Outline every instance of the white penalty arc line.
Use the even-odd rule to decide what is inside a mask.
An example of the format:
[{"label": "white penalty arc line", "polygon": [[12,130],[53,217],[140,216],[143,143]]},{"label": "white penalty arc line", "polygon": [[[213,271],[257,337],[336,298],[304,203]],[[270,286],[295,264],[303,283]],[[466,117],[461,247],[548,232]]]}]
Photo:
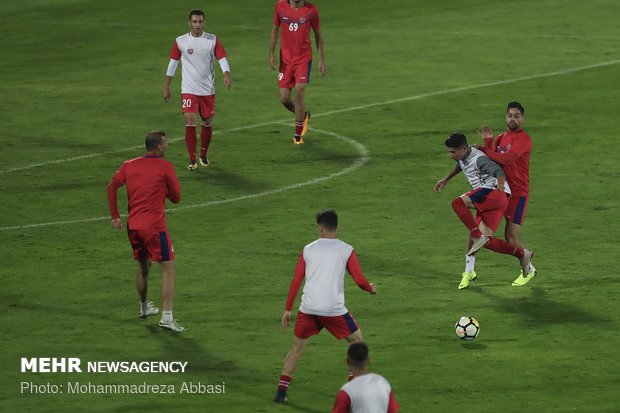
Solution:
[{"label": "white penalty arc line", "polygon": [[[318,133],[331,136],[355,147],[359,155],[355,162],[345,168],[330,174],[319,177],[306,181],[285,186],[271,190],[232,198],[178,207],[176,208],[166,209],[166,213],[173,213],[189,209],[202,208],[262,197],[280,193],[319,183],[331,179],[347,174],[363,166],[370,158],[368,150],[364,145],[352,138],[337,134],[333,132],[314,128],[308,128],[311,130]],[[109,216],[98,217],[66,221],[57,221],[4,227],[0,227],[0,230],[11,230],[18,229],[37,228],[58,225],[65,225],[110,220]]]},{"label": "white penalty arc line", "polygon": [[[614,65],[620,63],[620,59],[615,60],[540,74],[478,84],[425,93],[396,99],[356,106],[320,113],[312,114],[314,118],[355,111],[376,107],[417,100],[425,98],[489,87],[497,86],[548,77],[558,76]],[[139,149],[143,149],[143,146],[134,146],[100,153],[89,154],[68,158],[60,159],[3,170],[0,170],[0,175],[44,166],[54,164],[69,162]],[[214,131],[215,134],[227,133],[273,125],[281,124],[284,120],[278,120],[222,130]],[[181,140],[184,138],[176,138],[169,140],[173,142]]]}]

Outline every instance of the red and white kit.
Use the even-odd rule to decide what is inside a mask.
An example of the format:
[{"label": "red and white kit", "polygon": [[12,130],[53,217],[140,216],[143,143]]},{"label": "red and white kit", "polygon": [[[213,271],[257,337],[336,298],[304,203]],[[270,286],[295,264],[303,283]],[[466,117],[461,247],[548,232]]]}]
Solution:
[{"label": "red and white kit", "polygon": [[374,373],[368,373],[355,377],[342,387],[336,398],[332,413],[366,413],[385,412],[390,413],[398,411],[399,406],[392,392],[389,382],[383,377]]},{"label": "red and white kit", "polygon": [[295,335],[300,338],[306,338],[319,332],[324,327],[339,339],[343,338],[356,331],[359,327],[345,306],[344,289],[344,282],[345,272],[349,272],[357,285],[370,293],[371,289],[370,284],[364,276],[353,247],[338,239],[326,238],[320,238],[305,247],[298,260],[294,277],[291,283],[286,305],[286,310],[291,311],[302,281],[306,279],[295,328]]}]

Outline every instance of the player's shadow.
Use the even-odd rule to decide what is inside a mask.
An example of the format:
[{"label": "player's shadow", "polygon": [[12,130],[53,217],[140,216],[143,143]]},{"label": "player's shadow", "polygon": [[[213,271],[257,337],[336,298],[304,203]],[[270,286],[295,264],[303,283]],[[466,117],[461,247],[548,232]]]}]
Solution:
[{"label": "player's shadow", "polygon": [[246,378],[248,374],[247,370],[240,368],[231,360],[224,359],[209,351],[195,339],[187,336],[191,331],[180,333],[167,330],[161,328],[155,324],[149,324],[144,327],[150,332],[154,339],[158,340],[163,349],[162,355],[169,359],[175,359],[188,361],[188,368],[193,372],[209,373],[211,375],[217,375],[217,380],[228,381]]},{"label": "player's shadow", "polygon": [[321,413],[324,411],[314,409],[304,406],[294,403],[288,402],[287,401],[286,406],[294,410],[301,411],[299,412],[314,413]]},{"label": "player's shadow", "polygon": [[224,167],[215,166],[209,167],[207,173],[196,175],[199,179],[207,181],[210,185],[223,188],[229,191],[233,189],[239,190],[243,192],[258,192],[265,191],[270,189],[268,184],[254,180],[248,179],[247,177],[234,172]]},{"label": "player's shadow", "polygon": [[574,304],[554,300],[549,297],[547,291],[540,286],[534,286],[530,288],[530,294],[526,296],[514,297],[497,296],[488,291],[488,289],[480,288],[472,289],[472,291],[495,301],[496,309],[501,312],[508,313],[519,313],[523,315],[527,321],[534,321],[539,324],[544,323],[550,324],[581,323],[606,323],[611,321],[595,315]]}]

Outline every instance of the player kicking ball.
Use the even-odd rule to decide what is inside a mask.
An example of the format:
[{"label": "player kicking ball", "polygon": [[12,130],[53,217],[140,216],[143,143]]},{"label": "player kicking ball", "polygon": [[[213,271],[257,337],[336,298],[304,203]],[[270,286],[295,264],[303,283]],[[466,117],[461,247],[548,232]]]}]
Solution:
[{"label": "player kicking ball", "polygon": [[[452,205],[454,211],[470,232],[468,239],[468,251],[466,255],[466,264],[459,289],[467,288],[477,276],[474,270],[475,254],[483,247],[502,254],[513,255],[519,259],[522,269],[526,273],[529,268],[533,254],[530,250],[513,246],[502,239],[493,237],[507,208],[510,194],[510,188],[506,182],[503,170],[480,150],[468,145],[466,137],[463,133],[453,133],[445,142],[448,154],[456,163],[450,172],[436,183],[434,187],[435,192],[441,191],[448,181],[462,171],[471,185],[472,190],[454,199]],[[469,209],[476,210],[476,217],[472,215]]]}]

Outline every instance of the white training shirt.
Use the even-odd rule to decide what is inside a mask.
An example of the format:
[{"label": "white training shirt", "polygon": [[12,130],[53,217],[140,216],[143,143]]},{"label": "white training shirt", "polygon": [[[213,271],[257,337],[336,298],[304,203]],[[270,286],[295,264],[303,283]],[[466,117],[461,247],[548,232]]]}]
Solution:
[{"label": "white training shirt", "polygon": [[382,413],[387,412],[391,391],[391,387],[388,381],[380,375],[373,373],[368,373],[363,375],[355,377],[349,382],[342,386],[341,390],[348,394],[351,404],[350,413]]},{"label": "white training shirt", "polygon": [[[483,188],[496,189],[498,181],[491,173],[493,171],[501,168],[481,151],[473,147],[470,147],[470,153],[467,157],[460,161],[458,161],[459,166],[469,182],[473,189]],[[508,182],[505,182],[504,187],[504,192],[508,194],[512,194]]]},{"label": "white training shirt", "polygon": [[[170,54],[171,59],[177,61],[180,59],[182,67],[182,78],[181,93],[199,96],[206,96],[215,94],[214,77],[214,59],[219,60],[225,58],[227,54],[223,47],[215,35],[204,32],[201,37],[196,38],[190,33],[177,37]],[[174,69],[169,67],[167,75],[174,76]]]},{"label": "white training shirt", "polygon": [[348,311],[345,306],[344,289],[344,279],[347,268],[347,262],[354,248],[339,239],[325,238],[320,238],[304,247],[303,256],[306,265],[305,280],[300,308],[303,313],[324,316],[337,316],[346,314]]}]

